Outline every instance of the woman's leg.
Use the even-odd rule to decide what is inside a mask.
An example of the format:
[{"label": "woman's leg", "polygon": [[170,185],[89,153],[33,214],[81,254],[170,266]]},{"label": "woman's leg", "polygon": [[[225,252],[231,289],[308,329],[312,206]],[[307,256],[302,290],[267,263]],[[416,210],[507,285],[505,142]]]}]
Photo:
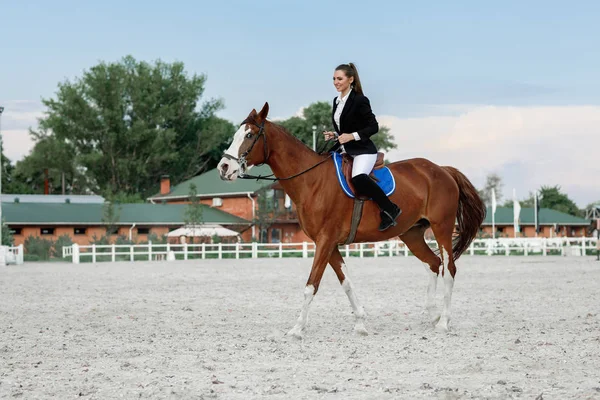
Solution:
[{"label": "woman's leg", "polygon": [[389,200],[387,196],[383,191],[369,176],[377,159],[377,154],[361,154],[354,157],[352,176],[352,183],[360,194],[371,197],[378,205],[381,210],[381,215],[382,221],[379,228],[382,231],[392,226],[397,225],[395,221],[402,212],[398,206]]}]

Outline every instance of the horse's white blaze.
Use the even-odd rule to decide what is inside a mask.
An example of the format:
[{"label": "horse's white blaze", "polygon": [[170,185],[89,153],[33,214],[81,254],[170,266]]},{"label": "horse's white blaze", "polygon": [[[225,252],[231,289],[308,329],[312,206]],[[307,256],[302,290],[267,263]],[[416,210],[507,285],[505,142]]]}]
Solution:
[{"label": "horse's white blaze", "polygon": [[345,277],[342,283],[342,288],[346,293],[351,304],[356,320],[355,327],[355,331],[362,334],[367,334],[364,322],[366,315],[363,307],[359,301],[355,293],[353,285],[349,277],[348,273],[348,269],[346,265],[342,263],[342,271]]},{"label": "horse's white blaze", "polygon": [[444,279],[444,304],[442,313],[439,321],[436,327],[438,330],[447,331],[450,318],[450,309],[452,293],[453,289],[454,279],[448,269],[449,260],[449,256],[445,248],[442,247],[441,256],[442,254],[443,281]]},{"label": "horse's white blaze", "polygon": [[314,297],[314,285],[306,285],[304,292],[304,301],[302,309],[299,317],[295,325],[288,333],[288,335],[292,335],[298,337],[302,337],[302,333],[307,323],[307,319],[309,307]]},{"label": "horse's white blaze", "polygon": [[[223,157],[218,164],[217,168],[222,178],[229,180],[235,180],[239,176],[240,166],[237,161]],[[235,133],[231,144],[225,152],[225,154],[229,155],[235,158],[239,158],[239,151],[246,135],[252,131],[243,124]],[[224,171],[224,166],[226,167]]]}]

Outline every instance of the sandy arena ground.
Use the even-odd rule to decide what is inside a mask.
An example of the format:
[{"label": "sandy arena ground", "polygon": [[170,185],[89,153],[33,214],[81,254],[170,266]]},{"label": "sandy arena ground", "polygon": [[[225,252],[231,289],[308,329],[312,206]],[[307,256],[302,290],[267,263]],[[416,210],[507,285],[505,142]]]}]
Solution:
[{"label": "sandy arena ground", "polygon": [[[351,307],[332,270],[328,269],[310,311],[307,331],[302,341],[284,336],[298,318],[311,260],[293,259],[181,261],[172,263],[30,264],[0,268],[0,398],[171,399],[242,399],[261,398],[284,399],[513,399],[600,399],[600,263],[591,257],[464,257],[459,260],[450,334],[435,333],[422,312],[426,293],[427,276],[421,263],[414,258],[346,259],[358,296],[368,312],[367,326],[371,333],[367,338],[354,334]],[[438,283],[438,306],[443,292],[443,280]]]}]

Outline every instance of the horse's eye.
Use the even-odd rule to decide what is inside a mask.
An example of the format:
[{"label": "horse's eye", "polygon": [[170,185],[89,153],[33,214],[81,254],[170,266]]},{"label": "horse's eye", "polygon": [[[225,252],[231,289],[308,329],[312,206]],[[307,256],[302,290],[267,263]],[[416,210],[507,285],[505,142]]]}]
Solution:
[{"label": "horse's eye", "polygon": [[252,135],[251,133],[247,133],[246,136],[247,139],[249,139],[253,136]]}]

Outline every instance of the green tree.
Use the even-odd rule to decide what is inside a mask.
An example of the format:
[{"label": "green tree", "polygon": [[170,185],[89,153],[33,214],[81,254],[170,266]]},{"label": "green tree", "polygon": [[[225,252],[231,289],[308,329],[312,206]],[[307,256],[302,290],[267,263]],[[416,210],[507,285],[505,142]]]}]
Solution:
[{"label": "green tree", "polygon": [[580,216],[580,211],[574,201],[569,198],[567,194],[561,192],[560,186],[556,185],[557,186],[542,186],[539,191],[540,207],[547,208],[555,210],[576,216]]},{"label": "green tree", "polygon": [[2,227],[1,225],[2,233],[2,242],[1,244],[5,246],[13,246],[14,242],[13,234],[9,227],[6,224],[4,220],[2,220]]},{"label": "green tree", "polygon": [[279,207],[279,200],[275,195],[275,190],[269,187],[262,187],[257,193],[257,208],[253,223],[258,229],[259,238],[253,238],[262,243],[267,242],[268,236],[267,238],[266,233],[271,226],[275,223],[278,218],[286,212],[285,210]]},{"label": "green tree", "polygon": [[[203,220],[203,207],[201,203],[197,193],[197,186],[193,183],[190,185],[189,194],[190,203],[186,207],[184,214],[184,221],[187,226],[194,228],[198,227],[202,224]],[[192,237],[192,243],[194,243],[194,237]]]},{"label": "green tree", "polygon": [[[128,56],[117,62],[99,64],[84,72],[81,78],[59,84],[56,98],[42,100],[47,108],[45,117],[40,120],[39,131],[30,132],[37,145],[21,168],[22,178],[29,177],[34,189],[38,190],[40,178],[34,174],[48,167],[53,174],[51,180],[56,183],[66,173],[70,191],[80,193],[85,191],[119,193],[141,193],[143,198],[156,192],[161,174],[168,173],[177,182],[212,168],[218,163],[220,153],[235,130],[231,123],[218,118],[214,114],[224,106],[220,100],[210,100],[200,105],[199,100],[203,94],[206,77],[202,75],[188,76],[182,63],[166,63],[158,61],[151,65]],[[78,182],[79,173],[84,174],[85,180]],[[53,188],[61,186],[54,182]]]},{"label": "green tree", "polygon": [[503,184],[502,179],[497,173],[492,173],[486,176],[486,183],[483,189],[478,191],[480,197],[485,204],[490,208],[492,204],[492,189],[494,189],[496,198],[496,203],[499,205],[503,196],[502,195]]},{"label": "green tree", "polygon": [[120,218],[121,206],[117,203],[112,198],[108,198],[103,207],[103,212],[102,221],[106,228],[106,235],[108,239],[110,236],[118,232],[118,226],[117,224]]},{"label": "green tree", "polygon": [[[324,131],[331,131],[333,128],[331,117],[331,104],[327,102],[316,102],[303,109],[302,117],[295,116],[283,121],[279,122],[288,132],[299,139],[308,146],[312,148],[313,142],[313,126],[316,126],[317,138],[317,151],[323,146],[324,140],[322,133]],[[386,151],[397,147],[393,140],[388,127],[380,125],[378,133],[370,137],[380,151]]]},{"label": "green tree", "polygon": [[50,135],[45,132],[38,132],[30,131],[30,135],[34,138],[35,144],[30,154],[16,164],[14,172],[15,181],[20,183],[20,186],[12,188],[12,193],[22,193],[26,194],[43,193],[44,189],[44,182],[46,178],[45,171],[48,171],[49,190],[50,194],[63,194],[63,180],[64,182],[64,194],[87,194],[97,189],[94,181],[88,177],[86,169],[78,163],[75,149],[72,144],[60,140],[54,135]]}]

